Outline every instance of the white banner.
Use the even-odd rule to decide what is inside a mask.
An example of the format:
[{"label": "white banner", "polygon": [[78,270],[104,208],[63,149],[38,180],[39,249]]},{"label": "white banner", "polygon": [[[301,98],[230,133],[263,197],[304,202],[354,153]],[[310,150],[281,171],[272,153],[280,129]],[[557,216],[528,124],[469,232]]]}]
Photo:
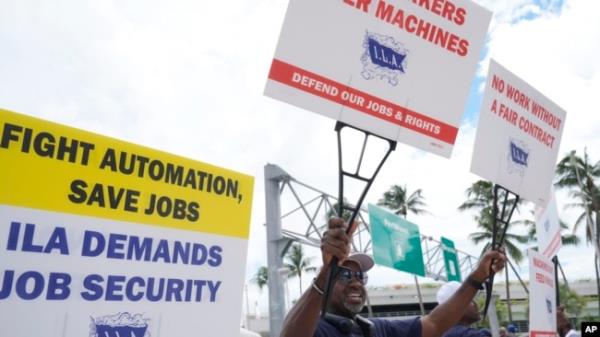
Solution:
[{"label": "white banner", "polygon": [[530,337],[553,337],[557,336],[556,329],[556,296],[554,270],[554,265],[550,260],[532,249],[528,249],[530,278],[529,285],[529,321]]},{"label": "white banner", "polygon": [[291,0],[287,12],[265,91],[266,95],[372,132],[446,157],[450,156],[491,16],[490,12],[470,1],[464,0],[437,2],[349,0]]},{"label": "white banner", "polygon": [[203,335],[232,336],[239,334],[239,328],[242,293],[247,245],[246,239],[228,237],[78,216],[14,207],[0,206],[0,260],[2,264],[0,288],[0,325],[7,336],[16,337],[46,336],[51,337],[73,336],[108,337],[189,336],[191,331],[201,331]]},{"label": "white banner", "polygon": [[194,335],[221,336],[239,336],[253,182],[252,177],[229,170],[0,109],[0,245],[0,335],[14,337],[180,337]]},{"label": "white banner", "polygon": [[546,257],[550,259],[556,255],[562,246],[561,231],[556,202],[553,189],[551,188],[550,199],[546,206],[544,207],[537,206],[535,210],[535,222],[539,252]]},{"label": "white banner", "polygon": [[472,172],[505,188],[538,205],[545,205],[548,201],[564,124],[566,112],[532,87],[491,59],[479,121],[471,167]]}]

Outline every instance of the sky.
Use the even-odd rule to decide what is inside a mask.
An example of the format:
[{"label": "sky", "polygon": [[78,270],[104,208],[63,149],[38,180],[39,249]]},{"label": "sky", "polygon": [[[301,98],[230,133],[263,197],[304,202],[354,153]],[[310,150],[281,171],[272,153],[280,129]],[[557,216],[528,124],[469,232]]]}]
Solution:
[{"label": "sky", "polygon": [[[264,96],[263,92],[287,5],[285,0],[180,1],[136,0],[123,1],[27,0],[1,0],[0,25],[0,107],[228,168],[254,176],[255,184],[247,266],[247,280],[266,262],[265,213],[263,167],[268,163],[277,164],[295,178],[331,194],[337,192],[337,166],[334,121]],[[382,170],[365,201],[374,203],[391,184],[406,185],[409,190],[422,189],[431,214],[412,218],[426,235],[451,237],[459,248],[476,256],[481,248],[471,244],[467,238],[476,228],[472,213],[459,213],[456,209],[465,198],[465,189],[478,178],[469,171],[482,94],[489,60],[493,58],[568,111],[558,158],[575,149],[581,152],[586,146],[593,161],[600,160],[600,104],[597,99],[600,87],[600,22],[597,18],[600,2],[588,0],[501,0],[478,0],[479,4],[494,12],[451,160],[400,144]],[[593,278],[592,249],[584,246],[577,248],[564,248],[559,255],[569,278]],[[412,281],[410,276],[377,267],[369,278],[372,284],[383,285]],[[250,283],[248,298],[266,310],[266,291],[261,293]],[[561,206],[568,201],[567,192],[559,192],[558,199],[561,215],[567,221],[575,218],[577,210],[563,210]],[[292,299],[297,296],[296,280],[292,279],[289,286]],[[520,266],[520,275],[527,277],[526,262]],[[308,250],[313,256],[318,264],[318,251]],[[306,275],[305,285],[313,276]]]}]

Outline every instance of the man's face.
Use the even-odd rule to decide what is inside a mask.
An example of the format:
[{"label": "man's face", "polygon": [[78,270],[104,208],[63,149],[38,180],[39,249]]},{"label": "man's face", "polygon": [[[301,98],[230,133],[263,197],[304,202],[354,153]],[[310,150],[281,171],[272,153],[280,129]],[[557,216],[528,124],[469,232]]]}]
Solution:
[{"label": "man's face", "polygon": [[333,313],[350,317],[360,312],[364,306],[366,299],[366,290],[363,283],[359,279],[361,274],[360,267],[355,261],[346,261],[340,269],[341,269],[336,278],[331,299],[331,308]]}]

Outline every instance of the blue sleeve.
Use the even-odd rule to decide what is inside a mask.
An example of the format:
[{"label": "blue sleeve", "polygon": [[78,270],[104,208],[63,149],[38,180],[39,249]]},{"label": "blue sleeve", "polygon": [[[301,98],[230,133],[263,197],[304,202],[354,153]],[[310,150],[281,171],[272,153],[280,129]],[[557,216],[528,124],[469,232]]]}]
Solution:
[{"label": "blue sleeve", "polygon": [[319,319],[316,330],[315,331],[313,335],[313,337],[330,337],[343,336],[336,328],[324,320],[323,319]]},{"label": "blue sleeve", "polygon": [[487,335],[484,331],[477,329],[472,328],[461,325],[456,325],[454,326],[444,333],[443,337],[487,337]]},{"label": "blue sleeve", "polygon": [[467,337],[488,337],[488,334],[484,333],[486,332],[479,329],[475,329],[471,328],[462,336]]},{"label": "blue sleeve", "polygon": [[421,337],[421,326],[420,317],[406,320],[396,320],[372,319],[375,324],[377,337]]},{"label": "blue sleeve", "polygon": [[487,337],[488,335],[483,331],[479,329],[471,328],[466,328],[464,332],[459,336],[464,337]]}]

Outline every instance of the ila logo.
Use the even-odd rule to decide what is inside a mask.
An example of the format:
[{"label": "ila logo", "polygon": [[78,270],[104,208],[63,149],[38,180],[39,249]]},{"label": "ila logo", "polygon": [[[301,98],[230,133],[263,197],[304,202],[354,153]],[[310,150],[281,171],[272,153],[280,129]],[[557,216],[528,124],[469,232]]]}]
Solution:
[{"label": "ila logo", "polygon": [[552,314],[553,310],[553,305],[552,301],[548,298],[545,298],[547,312],[548,314]]},{"label": "ila logo", "polygon": [[371,33],[367,32],[363,42],[364,52],[361,58],[363,66],[363,70],[361,74],[365,79],[369,80],[378,77],[382,79],[387,80],[390,85],[395,86],[398,84],[398,77],[406,72],[406,59],[408,54],[408,50],[404,48],[403,44],[394,40],[394,38],[375,33]]},{"label": "ila logo", "polygon": [[131,314],[127,312],[123,312],[112,315],[108,315],[95,318],[91,318],[90,331],[89,337],[150,337],[150,333],[147,328],[151,320],[143,317],[143,314]]},{"label": "ila logo", "polygon": [[508,169],[508,173],[517,173],[523,177],[525,169],[528,167],[528,163],[530,151],[524,142],[519,141],[511,139],[509,140]]}]

